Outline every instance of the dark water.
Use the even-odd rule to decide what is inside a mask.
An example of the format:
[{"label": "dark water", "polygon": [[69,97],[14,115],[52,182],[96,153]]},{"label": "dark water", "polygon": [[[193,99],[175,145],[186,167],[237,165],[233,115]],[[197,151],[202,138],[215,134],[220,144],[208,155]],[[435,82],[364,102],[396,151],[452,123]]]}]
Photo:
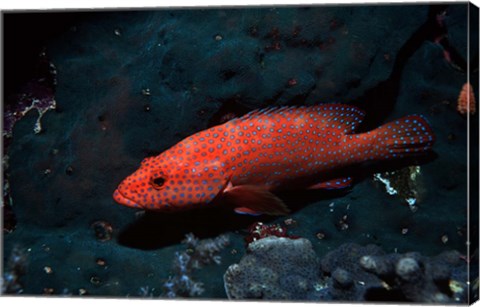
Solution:
[{"label": "dark water", "polygon": [[[68,293],[75,295],[82,289],[95,296],[138,296],[142,287],[149,287],[155,296],[163,294],[162,286],[170,274],[175,252],[186,250],[180,242],[188,232],[205,239],[228,233],[231,243],[221,254],[223,263],[194,271],[195,279],[204,283],[203,298],[226,298],[222,276],[228,266],[239,261],[244,254],[246,229],[254,222],[281,223],[292,217],[297,224],[288,228],[291,234],[310,239],[319,258],[344,243],[377,244],[387,252],[417,251],[429,257],[453,249],[467,255],[466,241],[471,240],[472,253],[478,241],[478,200],[474,187],[467,198],[468,174],[476,174],[478,169],[478,143],[467,140],[478,140],[478,114],[463,117],[456,110],[458,94],[469,75],[478,100],[478,49],[467,50],[467,4],[445,6],[350,6],[172,10],[117,12],[6,14],[5,19],[5,66],[6,97],[32,89],[21,86],[33,80],[53,90],[57,108],[46,113],[41,120],[42,133],[33,133],[38,113],[33,110],[15,124],[12,138],[4,139],[5,154],[10,158],[3,174],[8,180],[12,202],[3,224],[16,224],[15,230],[4,234],[4,262],[15,247],[27,250],[28,267],[21,281],[24,294],[41,294],[52,288],[55,294]],[[256,108],[287,105],[311,105],[325,102],[353,103],[367,111],[361,130],[368,130],[390,120],[414,113],[423,114],[431,124],[437,138],[433,154],[417,159],[359,168],[354,186],[349,190],[308,193],[285,193],[282,197],[294,211],[287,218],[237,216],[231,210],[217,208],[167,215],[149,214],[139,217],[135,210],[117,205],[112,198],[112,193],[121,180],[133,172],[144,157],[158,154],[184,138],[211,125],[232,114],[239,115]],[[388,195],[380,183],[374,181],[372,173],[378,169],[393,170],[420,163],[420,196],[416,211],[412,211],[401,197]],[[38,54],[43,51],[56,70],[55,82],[38,81],[49,69],[42,68]],[[95,232],[109,231],[98,220],[112,226],[111,240],[99,241]],[[470,29],[471,46],[478,46],[478,26]],[[6,107],[15,108],[19,99],[6,99]],[[468,200],[471,204],[470,238],[468,238]],[[472,10],[471,24],[478,23],[478,11]],[[477,177],[472,176],[469,183],[478,188]],[[339,227],[345,216],[349,228]],[[445,10],[443,22],[436,19]],[[317,239],[320,231],[326,238]]]}]

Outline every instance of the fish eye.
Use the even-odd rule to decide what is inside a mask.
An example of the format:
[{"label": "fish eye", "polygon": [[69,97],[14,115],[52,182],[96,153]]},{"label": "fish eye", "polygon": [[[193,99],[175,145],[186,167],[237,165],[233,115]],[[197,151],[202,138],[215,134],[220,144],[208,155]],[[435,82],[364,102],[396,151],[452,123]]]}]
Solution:
[{"label": "fish eye", "polygon": [[162,177],[158,177],[156,178],[152,178],[151,182],[152,186],[156,189],[158,189],[162,188],[165,183],[165,179]]}]

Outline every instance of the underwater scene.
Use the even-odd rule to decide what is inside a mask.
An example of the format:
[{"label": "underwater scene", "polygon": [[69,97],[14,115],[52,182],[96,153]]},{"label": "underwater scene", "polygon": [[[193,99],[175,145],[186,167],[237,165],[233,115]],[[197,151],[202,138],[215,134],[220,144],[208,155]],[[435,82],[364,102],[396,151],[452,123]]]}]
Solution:
[{"label": "underwater scene", "polygon": [[479,57],[478,8],[468,2],[413,5],[351,5],[215,7],[114,10],[3,12],[4,35],[2,296],[85,296],[107,298],[199,299],[258,301],[369,302],[406,302],[466,305],[478,299],[478,111]]}]

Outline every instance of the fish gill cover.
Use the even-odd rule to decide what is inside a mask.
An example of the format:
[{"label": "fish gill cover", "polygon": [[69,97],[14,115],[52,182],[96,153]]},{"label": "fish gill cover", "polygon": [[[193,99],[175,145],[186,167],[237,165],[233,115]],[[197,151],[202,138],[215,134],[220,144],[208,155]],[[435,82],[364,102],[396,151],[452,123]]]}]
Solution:
[{"label": "fish gill cover", "polygon": [[[468,138],[478,141],[478,115],[470,97],[478,97],[478,50],[472,49],[468,58],[467,45],[478,46],[478,27],[471,27],[471,37],[467,37],[468,20],[478,23],[478,10],[466,3],[445,5],[308,6],[157,10],[68,13],[5,13],[6,99],[4,109],[4,288],[5,293],[139,297],[176,297],[233,298],[232,290],[263,296],[255,289],[242,289],[243,284],[224,283],[224,276],[232,265],[249,263],[249,244],[267,239],[274,246],[299,238],[311,255],[327,264],[332,254],[342,261],[306,278],[312,287],[302,299],[386,300],[389,292],[395,300],[420,300],[465,301],[467,263],[478,263],[478,198],[470,194],[472,221],[467,215],[467,175],[478,168],[478,160],[466,157],[478,157],[478,143],[467,144]],[[140,211],[117,205],[111,196],[121,181],[136,170],[144,158],[158,155],[188,136],[258,109],[286,106],[313,106],[322,103],[343,103],[363,110],[366,116],[356,132],[363,133],[410,114],[422,114],[437,137],[432,153],[406,160],[360,165],[351,170],[344,182],[354,184],[342,189],[275,193],[292,212],[283,217],[238,215],[230,208],[220,206],[167,214]],[[375,271],[363,272],[356,256],[357,251],[382,251],[378,260],[393,272],[390,279]],[[449,258],[444,276],[431,276],[432,256],[451,251]],[[402,278],[395,265],[415,274],[417,265],[430,267],[421,277],[426,288]],[[303,277],[294,274],[283,284],[299,287]],[[273,275],[294,271],[296,263],[292,261]],[[359,277],[367,276],[371,282],[361,289]],[[278,268],[272,263],[263,263],[262,268]],[[477,283],[473,274],[470,278],[473,289]],[[349,288],[350,280],[356,280],[356,288]]]}]

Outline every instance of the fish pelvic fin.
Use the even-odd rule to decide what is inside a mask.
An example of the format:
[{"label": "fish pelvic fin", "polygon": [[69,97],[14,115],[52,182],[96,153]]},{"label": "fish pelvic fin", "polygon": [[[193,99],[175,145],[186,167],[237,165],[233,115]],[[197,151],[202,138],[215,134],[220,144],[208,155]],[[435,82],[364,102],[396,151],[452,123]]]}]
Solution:
[{"label": "fish pelvic fin", "polygon": [[290,211],[280,198],[277,197],[272,193],[263,187],[251,185],[240,185],[238,186],[230,187],[224,191],[224,196],[228,202],[230,202],[236,209],[234,210],[238,213],[256,215],[262,214],[275,215],[287,215]]},{"label": "fish pelvic fin", "polygon": [[366,133],[372,142],[371,149],[377,159],[382,159],[399,158],[417,155],[431,150],[435,141],[435,135],[428,121],[422,115],[410,115],[388,123],[372,131]]}]

